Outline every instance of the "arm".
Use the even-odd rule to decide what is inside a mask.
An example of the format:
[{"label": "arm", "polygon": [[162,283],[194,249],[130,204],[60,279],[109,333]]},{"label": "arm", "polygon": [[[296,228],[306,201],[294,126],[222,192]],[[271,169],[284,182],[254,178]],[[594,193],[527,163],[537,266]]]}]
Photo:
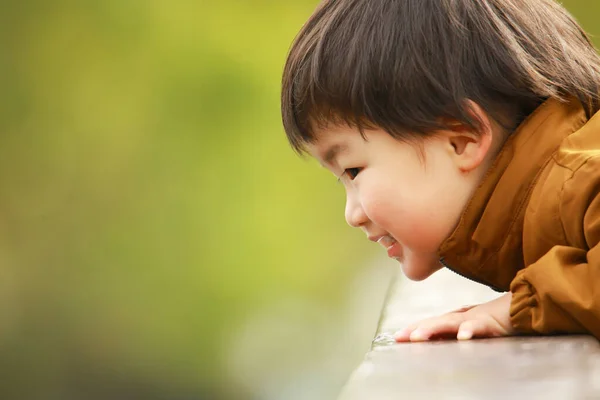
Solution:
[{"label": "arm", "polygon": [[525,333],[585,333],[589,332],[600,338],[600,296],[594,294],[594,287],[600,285],[600,265],[598,262],[586,263],[586,252],[582,250],[563,246],[556,246],[536,263],[519,272],[512,284],[513,299],[510,310],[511,321],[516,330]]},{"label": "arm", "polygon": [[511,291],[513,295],[510,311],[512,325],[521,333],[590,333],[600,339],[600,184],[599,173],[600,163],[594,158],[585,163],[565,184],[561,196],[560,217],[567,242],[571,246],[555,246],[546,254],[533,264],[520,271],[511,284]]}]

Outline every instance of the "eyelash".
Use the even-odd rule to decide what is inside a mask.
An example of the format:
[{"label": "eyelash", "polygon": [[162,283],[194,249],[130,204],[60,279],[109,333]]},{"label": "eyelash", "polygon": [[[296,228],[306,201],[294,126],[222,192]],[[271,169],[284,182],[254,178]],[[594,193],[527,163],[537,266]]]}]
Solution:
[{"label": "eyelash", "polygon": [[338,179],[338,183],[344,175],[347,175],[350,180],[354,180],[360,172],[361,172],[362,168],[349,168],[345,169],[341,176]]}]

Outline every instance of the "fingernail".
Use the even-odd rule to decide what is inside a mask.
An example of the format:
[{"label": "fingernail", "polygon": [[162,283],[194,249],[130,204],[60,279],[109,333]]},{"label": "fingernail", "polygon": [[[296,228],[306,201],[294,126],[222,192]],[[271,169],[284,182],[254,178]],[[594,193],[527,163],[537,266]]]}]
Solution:
[{"label": "fingernail", "polygon": [[425,332],[420,329],[417,329],[411,333],[410,338],[411,341],[423,341],[428,339],[428,337],[425,333]]},{"label": "fingernail", "polygon": [[406,329],[402,329],[398,331],[397,330],[394,334],[394,337],[395,339],[400,338],[404,336],[406,336],[406,332],[405,334]]},{"label": "fingernail", "polygon": [[396,338],[401,338],[408,337],[410,332],[411,331],[407,328],[405,328],[395,332],[393,336]]},{"label": "fingernail", "polygon": [[408,340],[410,337],[410,329],[406,328],[402,329],[401,328],[398,332],[394,333],[394,339],[401,341]]},{"label": "fingernail", "polygon": [[457,337],[458,340],[469,340],[473,337],[473,333],[472,332],[467,330],[463,330],[458,332]]}]

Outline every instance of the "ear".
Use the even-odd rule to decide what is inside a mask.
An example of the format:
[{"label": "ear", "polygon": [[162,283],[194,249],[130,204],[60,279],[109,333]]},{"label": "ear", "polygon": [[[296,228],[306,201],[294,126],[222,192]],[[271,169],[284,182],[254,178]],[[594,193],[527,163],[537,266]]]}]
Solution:
[{"label": "ear", "polygon": [[490,118],[486,112],[476,103],[467,99],[467,106],[472,118],[479,122],[479,129],[475,129],[462,123],[458,122],[448,124],[449,128],[445,132],[447,136],[449,150],[453,159],[461,172],[469,172],[477,168],[483,163],[491,148],[493,136],[493,130]]}]

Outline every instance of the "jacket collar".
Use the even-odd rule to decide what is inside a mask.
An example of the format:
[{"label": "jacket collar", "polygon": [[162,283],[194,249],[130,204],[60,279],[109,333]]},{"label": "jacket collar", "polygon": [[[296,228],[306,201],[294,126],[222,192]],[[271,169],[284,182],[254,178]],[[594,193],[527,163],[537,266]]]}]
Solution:
[{"label": "jacket collar", "polygon": [[459,274],[501,290],[507,290],[514,275],[497,267],[506,265],[510,270],[523,268],[522,241],[522,234],[525,209],[538,176],[549,161],[563,139],[581,127],[586,121],[585,114],[579,102],[573,98],[565,103],[551,98],[537,108],[517,129],[506,142],[478,188],[468,203],[453,233],[444,242],[440,248],[439,254],[444,264]]}]

